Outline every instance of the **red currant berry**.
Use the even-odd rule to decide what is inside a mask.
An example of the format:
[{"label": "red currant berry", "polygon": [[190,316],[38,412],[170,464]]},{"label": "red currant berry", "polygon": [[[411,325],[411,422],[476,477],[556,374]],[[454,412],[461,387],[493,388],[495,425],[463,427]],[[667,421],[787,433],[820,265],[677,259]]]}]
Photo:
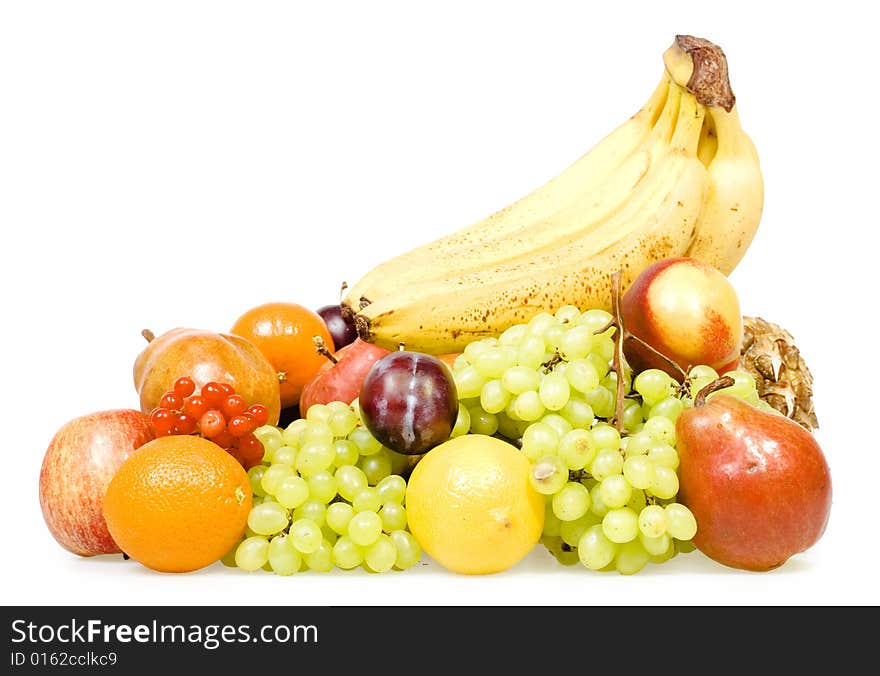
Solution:
[{"label": "red currant berry", "polygon": [[219,408],[226,396],[222,388],[220,383],[212,381],[204,385],[201,390],[201,395],[207,403],[210,408]]},{"label": "red currant berry", "polygon": [[195,389],[195,384],[191,377],[185,376],[176,380],[173,386],[173,390],[182,400],[194,393]]},{"label": "red currant berry", "polygon": [[252,415],[257,426],[258,427],[267,424],[268,420],[268,409],[264,406],[260,404],[254,404],[248,408],[246,412]]},{"label": "red currant berry", "polygon": [[199,419],[198,424],[201,434],[212,441],[226,429],[226,421],[221,412],[215,409],[208,409]]},{"label": "red currant berry", "polygon": [[235,394],[235,390],[233,386],[228,383],[222,382],[218,383],[220,387],[223,391],[225,395],[229,396],[230,395]]},{"label": "red currant berry", "polygon": [[244,412],[247,408],[245,400],[241,395],[235,394],[231,394],[224,400],[221,406],[221,412],[228,418],[238,415]]},{"label": "red currant berry", "polygon": [[199,395],[192,395],[185,400],[183,404],[183,412],[188,415],[198,420],[208,409],[208,405],[203,396]]},{"label": "red currant berry", "polygon": [[151,412],[150,419],[157,436],[165,436],[173,433],[176,420],[174,412],[162,407],[157,407]]},{"label": "red currant berry", "polygon": [[175,428],[175,434],[188,435],[192,434],[197,431],[198,423],[198,419],[188,415],[185,413],[179,413],[176,417]]},{"label": "red currant berry", "polygon": [[242,437],[253,432],[256,428],[253,417],[242,414],[243,415],[236,415],[229,419],[227,426],[227,430],[235,437]]},{"label": "red currant berry", "polygon": [[172,390],[165,392],[159,402],[159,406],[173,411],[179,410],[182,404],[183,399]]},{"label": "red currant berry", "polygon": [[234,445],[235,439],[229,432],[224,430],[216,436],[211,439],[215,443],[225,449],[231,449]]},{"label": "red currant berry", "polygon": [[245,468],[248,469],[263,461],[264,447],[258,438],[252,433],[238,439],[238,454]]}]

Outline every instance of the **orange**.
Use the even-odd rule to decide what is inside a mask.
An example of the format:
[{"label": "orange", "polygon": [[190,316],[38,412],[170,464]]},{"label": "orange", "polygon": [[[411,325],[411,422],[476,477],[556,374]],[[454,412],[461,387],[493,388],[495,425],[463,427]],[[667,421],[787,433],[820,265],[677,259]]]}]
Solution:
[{"label": "orange", "polygon": [[315,311],[298,304],[286,302],[271,302],[252,308],[239,317],[233,325],[230,332],[246,339],[259,349],[277,372],[280,383],[281,407],[286,408],[297,405],[304,387],[312,380],[327,359],[317,352],[314,337],[320,337],[330,352],[336,351],[332,337],[323,319]]},{"label": "orange", "polygon": [[467,574],[486,574],[506,570],[522,560],[539,540],[544,526],[545,500],[532,486],[529,480],[530,463],[526,456],[511,444],[489,436],[467,434],[440,444],[424,455],[412,471],[406,493],[406,508],[410,531],[422,547],[432,558],[450,571]]},{"label": "orange", "polygon": [[224,556],[242,537],[252,503],[251,487],[245,470],[232,456],[216,444],[198,436],[172,435],[158,438],[142,446],[123,463],[109,483],[104,499],[104,514],[109,532],[120,549],[133,559],[154,570],[165,572],[187,572],[207,566]]}]

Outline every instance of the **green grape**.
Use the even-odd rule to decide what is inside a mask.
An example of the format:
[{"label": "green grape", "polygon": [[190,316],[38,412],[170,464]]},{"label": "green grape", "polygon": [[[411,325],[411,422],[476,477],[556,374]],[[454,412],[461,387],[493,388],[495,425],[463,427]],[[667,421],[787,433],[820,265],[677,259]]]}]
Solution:
[{"label": "green grape", "polygon": [[491,350],[493,344],[489,341],[485,339],[480,339],[482,340],[473,341],[466,345],[463,351],[464,356],[468,359],[471,364],[473,364],[479,355]]},{"label": "green grape", "polygon": [[600,488],[601,484],[598,482],[590,488],[590,493],[591,501],[590,512],[594,515],[603,518],[609,510],[609,508],[602,500],[600,492]]},{"label": "green grape", "polygon": [[373,486],[379,483],[383,479],[389,476],[392,471],[392,461],[388,450],[383,449],[382,452],[361,458],[357,465],[364,473],[367,478],[368,484]]},{"label": "green grape", "polygon": [[275,502],[265,502],[255,506],[249,511],[247,522],[252,531],[261,535],[271,535],[277,533],[287,527],[289,519],[287,510],[281,505]]},{"label": "green grape", "polygon": [[529,332],[533,335],[543,335],[549,327],[559,325],[558,321],[553,315],[546,311],[542,311],[532,316],[528,322]]},{"label": "green grape", "polygon": [[348,527],[348,535],[354,543],[363,546],[368,546],[377,540],[382,531],[382,521],[380,516],[376,512],[362,511],[355,514],[350,521]]},{"label": "green grape", "polygon": [[490,436],[494,434],[498,431],[498,418],[493,414],[487,413],[478,404],[468,408],[471,423],[470,426],[470,432],[474,434],[480,434]]},{"label": "green grape", "polygon": [[625,506],[633,510],[638,514],[647,504],[647,497],[644,490],[634,488],[630,497]]},{"label": "green grape", "polygon": [[592,390],[584,393],[583,398],[592,408],[596,416],[603,418],[611,418],[614,413],[615,399],[614,394],[604,387],[600,385]]},{"label": "green grape", "polygon": [[520,438],[520,432],[519,423],[513,420],[504,413],[499,413],[496,417],[498,424],[498,433],[507,438],[508,439],[515,440]]},{"label": "green grape", "polygon": [[501,377],[502,386],[507,391],[513,395],[519,395],[528,391],[537,390],[540,384],[541,378],[540,374],[534,369],[518,365],[507,369]]},{"label": "green grape", "polygon": [[331,419],[333,414],[340,412],[351,412],[350,404],[343,401],[338,400],[334,400],[327,403],[326,405],[329,411]]},{"label": "green grape", "polygon": [[391,459],[392,475],[404,475],[409,473],[412,469],[410,464],[412,460],[412,456],[401,454],[386,448],[384,453]]},{"label": "green grape", "polygon": [[585,358],[593,367],[597,375],[596,387],[598,387],[601,381],[610,370],[610,360],[606,360],[601,356],[595,353],[591,353]]},{"label": "green grape", "polygon": [[301,437],[301,446],[310,443],[315,443],[321,445],[328,446],[332,444],[334,440],[334,436],[333,432],[327,423],[321,422],[310,422]]},{"label": "green grape", "polygon": [[575,321],[577,324],[585,326],[594,334],[608,325],[612,318],[611,314],[604,310],[598,309],[590,309],[583,312]]},{"label": "green grape", "polygon": [[308,410],[305,417],[309,423],[314,423],[318,422],[323,423],[327,423],[332,412],[325,404],[313,404]]},{"label": "green grape", "polygon": [[324,540],[330,543],[331,547],[335,542],[339,536],[326,522],[321,526],[322,535]]},{"label": "green grape", "polygon": [[286,535],[275,535],[268,544],[268,562],[275,574],[284,576],[293,574],[299,571],[302,561],[301,554],[293,547],[289,543]]},{"label": "green grape", "polygon": [[690,540],[673,540],[674,547],[678,553],[689,553],[695,551],[696,547]]},{"label": "green grape", "polygon": [[291,447],[296,448],[300,445],[300,440],[303,433],[309,424],[307,420],[302,418],[300,418],[291,422],[282,432],[282,436],[283,444]]},{"label": "green grape", "polygon": [[614,560],[615,566],[618,572],[625,575],[631,575],[640,571],[648,562],[650,558],[648,553],[637,539],[621,544]]},{"label": "green grape", "polygon": [[604,504],[611,509],[624,507],[630,499],[632,494],[632,488],[628,481],[620,474],[616,474],[606,477],[599,482],[599,494]]},{"label": "green grape", "polygon": [[361,456],[367,456],[372,455],[381,451],[383,447],[381,443],[376,439],[372,435],[365,427],[358,427],[348,437],[357,447]]},{"label": "green grape", "polygon": [[664,416],[675,422],[685,407],[684,403],[675,396],[670,396],[653,405],[647,418],[651,418],[657,416]]},{"label": "green grape", "polygon": [[586,514],[590,507],[590,494],[588,489],[580,483],[568,481],[552,498],[552,510],[556,517],[562,521],[573,521],[580,518]]},{"label": "green grape", "polygon": [[626,438],[626,457],[633,457],[641,455],[646,455],[651,447],[657,444],[653,437],[644,430],[633,434]]},{"label": "green grape", "polygon": [[308,519],[314,522],[319,526],[323,526],[325,522],[327,505],[321,501],[310,497],[310,499],[306,501],[301,505],[293,510],[291,517],[294,519]]},{"label": "green grape", "polygon": [[300,506],[309,498],[310,490],[306,481],[302,477],[292,474],[282,479],[275,492],[275,496],[279,504],[288,509],[292,509]]},{"label": "green grape", "polygon": [[366,548],[364,558],[365,562],[373,571],[381,573],[389,571],[395,564],[397,557],[397,550],[395,544],[388,535],[381,534],[375,542]]},{"label": "green grape", "polygon": [[597,448],[609,448],[617,450],[619,448],[621,441],[620,435],[616,428],[606,423],[598,423],[590,430]]},{"label": "green grape", "polygon": [[463,354],[459,354],[453,362],[453,371],[458,371],[467,366],[470,365],[470,361],[468,360],[467,356]]},{"label": "green grape", "polygon": [[488,412],[497,414],[504,410],[510,400],[510,395],[503,387],[500,380],[489,380],[483,386],[480,393],[480,404],[483,409]]},{"label": "green grape", "polygon": [[236,567],[235,556],[236,551],[240,542],[237,542],[220,560],[222,565],[226,567]]},{"label": "green grape", "polygon": [[537,370],[544,362],[545,352],[545,343],[543,338],[538,335],[529,335],[522,340],[517,349],[517,363],[533,370]]},{"label": "green grape", "polygon": [[529,473],[529,480],[533,487],[541,494],[550,495],[558,492],[568,482],[568,469],[559,457],[554,455],[545,455],[534,462]]},{"label": "green grape", "polygon": [[516,365],[517,350],[511,346],[500,346],[499,346],[485,352],[477,357],[474,362],[474,366],[480,375],[488,379],[500,379],[506,371]]},{"label": "green grape", "polygon": [[535,421],[541,418],[545,411],[545,407],[536,391],[527,391],[514,397],[511,402],[512,412],[515,416],[521,420],[530,422]]},{"label": "green grape", "polygon": [[[471,424],[469,410],[465,407],[459,405],[456,420],[450,435],[450,438],[454,438],[468,433]],[[389,475],[390,473],[390,465],[389,467]]]},{"label": "green grape", "polygon": [[678,477],[675,470],[665,467],[655,465],[655,474],[654,479],[648,489],[656,497],[662,499],[671,499],[678,493],[679,485]]},{"label": "green grape", "polygon": [[267,468],[262,477],[261,481],[261,485],[265,494],[275,495],[283,479],[294,474],[293,468],[286,464],[276,463]]},{"label": "green grape", "polygon": [[405,500],[406,488],[406,481],[399,475],[393,474],[384,478],[376,485],[376,489],[380,496],[382,504],[394,503],[403,504]]},{"label": "green grape", "polygon": [[546,329],[543,335],[546,352],[545,353],[545,362],[551,359],[553,355],[558,353],[561,340],[567,329],[560,324],[555,324]]},{"label": "green grape", "polygon": [[600,382],[600,376],[592,362],[587,359],[578,359],[569,362],[565,372],[566,379],[571,387],[576,391],[583,394],[591,391],[598,387]]},{"label": "green grape", "polygon": [[318,572],[329,572],[334,566],[333,550],[334,544],[323,538],[321,542],[315,551],[305,554],[303,559],[309,569]]},{"label": "green grape", "polygon": [[307,481],[310,498],[326,504],[335,498],[337,494],[337,489],[335,477],[330,471],[324,470],[313,475]]},{"label": "green grape", "polygon": [[266,495],[266,493],[262,486],[262,478],[268,468],[267,466],[262,464],[251,467],[247,472],[251,489],[255,497],[261,497]]},{"label": "green grape", "polygon": [[268,562],[269,541],[264,537],[260,536],[251,536],[243,540],[238,546],[235,553],[235,562],[238,567],[244,570],[253,571],[260,569]]},{"label": "green grape", "polygon": [[390,540],[394,543],[396,551],[396,556],[394,567],[399,570],[405,570],[415,565],[420,560],[422,551],[418,542],[412,534],[404,530],[396,530],[389,533]]},{"label": "green grape", "polygon": [[560,339],[559,344],[560,351],[568,361],[584,358],[590,353],[593,343],[593,336],[592,332],[588,327],[581,325],[576,325],[571,328],[565,330]]},{"label": "green grape", "polygon": [[569,470],[581,470],[588,466],[594,459],[598,450],[592,432],[585,429],[573,429],[562,437],[558,442],[557,454]]},{"label": "green grape", "polygon": [[539,387],[539,395],[541,402],[545,408],[553,411],[557,411],[563,408],[568,401],[570,394],[570,387],[567,379],[563,375],[553,372],[544,376]]},{"label": "green grape", "polygon": [[544,524],[542,534],[551,537],[559,535],[562,521],[555,515],[552,500],[547,500],[545,503],[545,513]]},{"label": "green grape", "polygon": [[332,549],[333,560],[338,567],[344,570],[349,570],[361,565],[364,559],[364,553],[362,548],[356,544],[347,535],[343,535],[337,539]]},{"label": "green grape", "polygon": [[556,452],[560,439],[556,430],[551,426],[544,422],[535,422],[528,426],[522,436],[522,450],[529,459],[534,460],[540,457]]},{"label": "green grape", "polygon": [[624,459],[618,450],[609,448],[600,448],[597,453],[596,456],[590,465],[590,473],[596,480],[601,481],[606,477],[622,473]]},{"label": "green grape", "polygon": [[639,531],[638,524],[638,516],[634,511],[624,506],[623,508],[611,509],[604,516],[602,522],[602,529],[607,538],[613,542],[620,544],[631,541],[637,537]]},{"label": "green grape", "polygon": [[561,438],[573,429],[571,424],[564,418],[560,415],[555,413],[551,413],[544,415],[541,421],[550,426],[557,432],[557,436]]},{"label": "green grape", "polygon": [[609,331],[598,335],[594,335],[592,352],[599,355],[604,360],[608,362],[612,360],[614,355],[614,348],[613,329],[609,329]]},{"label": "green grape", "polygon": [[321,471],[329,469],[333,464],[335,457],[335,449],[333,445],[322,442],[314,441],[303,443],[298,452],[296,458],[296,469],[303,477],[308,477]]},{"label": "green grape", "polygon": [[360,468],[350,465],[345,465],[337,469],[334,476],[336,480],[337,488],[339,495],[346,500],[352,501],[357,493],[362,489],[368,487],[368,480],[366,475]]},{"label": "green grape", "polygon": [[347,437],[356,427],[358,423],[358,417],[347,405],[345,408],[340,410],[335,410],[331,415],[327,424],[334,437]]},{"label": "green grape", "polygon": [[720,391],[730,395],[752,403],[756,402],[758,398],[754,376],[745,371],[739,370],[733,370],[723,374],[734,379],[734,384]]},{"label": "green grape", "polygon": [[368,486],[359,490],[355,495],[352,501],[352,505],[356,513],[365,511],[378,512],[382,505],[382,499],[376,488]]},{"label": "green grape", "polygon": [[291,523],[288,533],[288,538],[291,545],[298,551],[303,554],[308,554],[316,551],[323,541],[323,535],[319,524],[308,518],[300,518]]},{"label": "green grape", "polygon": [[595,418],[592,408],[582,398],[571,397],[560,412],[567,422],[575,429],[581,429],[588,430],[592,425]]},{"label": "green grape", "polygon": [[719,375],[715,369],[706,365],[696,365],[689,370],[687,376],[689,380],[694,379],[702,379],[708,381],[712,381],[717,379]]},{"label": "green grape", "polygon": [[287,465],[293,468],[295,464],[297,453],[297,449],[291,446],[283,445],[279,447],[272,453],[271,458],[272,464],[278,464]]},{"label": "green grape", "polygon": [[499,344],[514,346],[518,345],[528,333],[528,326],[524,324],[518,324],[510,327],[502,332],[498,339]]},{"label": "green grape", "polygon": [[633,387],[642,397],[645,402],[653,405],[674,394],[675,386],[675,382],[671,376],[663,370],[657,369],[648,369],[638,374],[633,383]]},{"label": "green grape", "polygon": [[353,507],[348,502],[335,502],[327,506],[325,517],[325,522],[334,532],[340,535],[344,535],[347,531],[348,525],[354,513]]},{"label": "green grape", "polygon": [[597,521],[594,515],[588,514],[578,519],[571,521],[563,521],[560,526],[560,536],[565,543],[572,547],[576,547],[585,532],[591,527],[596,525]]},{"label": "green grape", "polygon": [[383,527],[383,531],[388,532],[395,530],[401,530],[405,528],[407,524],[407,516],[405,508],[398,503],[390,502],[383,506],[379,512],[379,515],[382,520]]},{"label": "green grape", "polygon": [[555,319],[562,324],[571,323],[576,323],[576,322],[580,316],[580,310],[576,305],[567,304],[559,307],[554,314]]},{"label": "green grape", "polygon": [[606,538],[601,525],[597,524],[587,528],[577,543],[577,550],[579,558],[583,565],[592,570],[599,570],[607,566],[614,561],[620,546]]},{"label": "green grape", "polygon": [[658,538],[667,532],[667,518],[666,513],[663,507],[659,505],[648,505],[640,511],[638,518],[638,525],[641,533],[650,538]]},{"label": "green grape", "polygon": [[[454,380],[459,398],[470,398],[479,396],[486,381],[477,371],[474,366],[470,365],[454,373]],[[476,343],[470,343],[469,346]]]},{"label": "green grape", "polygon": [[684,505],[677,503],[669,503],[664,508],[667,524],[667,531],[670,536],[678,540],[691,540],[697,532],[697,524],[694,516],[690,510]]},{"label": "green grape", "polygon": [[337,468],[346,465],[355,465],[360,457],[360,453],[356,444],[348,439],[338,439],[334,441],[334,447],[335,453],[334,464]]},{"label": "green grape", "polygon": [[667,532],[655,537],[646,536],[643,532],[639,532],[638,541],[649,555],[653,557],[657,556],[661,556],[667,553],[671,547],[671,539]]},{"label": "green grape", "polygon": [[624,428],[630,431],[634,431],[643,422],[642,417],[642,407],[637,401],[630,401],[624,406],[624,410],[622,416],[622,421]]},{"label": "green grape", "polygon": [[282,433],[280,429],[272,425],[264,425],[259,427],[254,431],[254,435],[260,440],[267,454],[272,452],[283,444],[282,437]]},{"label": "green grape", "polygon": [[547,550],[560,564],[568,566],[572,565],[578,562],[578,556],[576,548],[563,541],[561,537],[542,536],[539,541],[544,545]]},{"label": "green grape", "polygon": [[679,462],[679,455],[674,447],[664,444],[652,446],[649,450],[647,456],[648,460],[653,463],[655,467],[659,466],[668,468],[674,470],[678,468]]},{"label": "green grape", "polygon": [[646,456],[642,455],[627,455],[624,461],[622,472],[624,477],[633,488],[640,489],[645,489],[649,487],[654,479],[655,473],[653,462]]},{"label": "green grape", "polygon": [[652,540],[652,544],[646,545],[647,538],[640,535],[639,540],[647,551],[650,546],[656,551],[664,542],[667,543],[667,548],[664,552],[655,555],[651,553],[650,561],[656,564],[661,564],[676,556],[677,552],[673,539],[667,534],[656,540]]},{"label": "green grape", "polygon": [[675,423],[665,416],[656,416],[646,420],[644,430],[656,443],[674,446],[676,441]]}]

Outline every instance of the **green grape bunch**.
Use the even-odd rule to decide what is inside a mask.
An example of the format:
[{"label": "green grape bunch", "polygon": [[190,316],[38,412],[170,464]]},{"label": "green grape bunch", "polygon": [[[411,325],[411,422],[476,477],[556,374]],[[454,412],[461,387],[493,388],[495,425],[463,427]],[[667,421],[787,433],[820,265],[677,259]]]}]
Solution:
[{"label": "green grape bunch", "polygon": [[[691,542],[698,526],[689,508],[675,501],[679,490],[675,421],[682,411],[693,405],[693,395],[719,376],[710,366],[694,366],[680,384],[663,370],[649,369],[634,375],[623,359],[616,340],[618,326],[609,312],[593,309],[582,312],[574,306],[564,306],[554,314],[542,312],[526,323],[511,326],[496,338],[486,338],[469,343],[454,364],[453,372],[460,399],[460,414],[455,433],[495,434],[516,444],[531,462],[530,479],[535,489],[546,497],[545,524],[541,542],[564,565],[580,564],[591,570],[635,574],[651,562],[658,564],[695,549]],[[722,390],[766,410],[770,406],[759,398],[753,377],[744,371],[731,371],[732,385]]]}]

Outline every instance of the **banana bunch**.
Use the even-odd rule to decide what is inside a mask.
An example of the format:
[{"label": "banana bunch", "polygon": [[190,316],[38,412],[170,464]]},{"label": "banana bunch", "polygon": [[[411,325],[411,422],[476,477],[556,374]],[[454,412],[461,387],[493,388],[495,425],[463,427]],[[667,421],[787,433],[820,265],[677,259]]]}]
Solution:
[{"label": "banana bunch", "polygon": [[664,72],[661,81],[643,108],[555,178],[511,205],[474,224],[378,265],[347,291],[342,311],[355,321],[361,338],[394,350],[401,342],[409,349],[436,354],[457,352],[474,339],[499,335],[505,328],[566,304],[587,308],[610,308],[612,273],[620,270],[623,290],[647,265],[666,257],[693,256],[729,274],[740,260],[755,234],[763,208],[763,184],[756,150],[740,126],[728,78],[726,58],[719,47],[704,39],[679,35],[664,55]]}]

